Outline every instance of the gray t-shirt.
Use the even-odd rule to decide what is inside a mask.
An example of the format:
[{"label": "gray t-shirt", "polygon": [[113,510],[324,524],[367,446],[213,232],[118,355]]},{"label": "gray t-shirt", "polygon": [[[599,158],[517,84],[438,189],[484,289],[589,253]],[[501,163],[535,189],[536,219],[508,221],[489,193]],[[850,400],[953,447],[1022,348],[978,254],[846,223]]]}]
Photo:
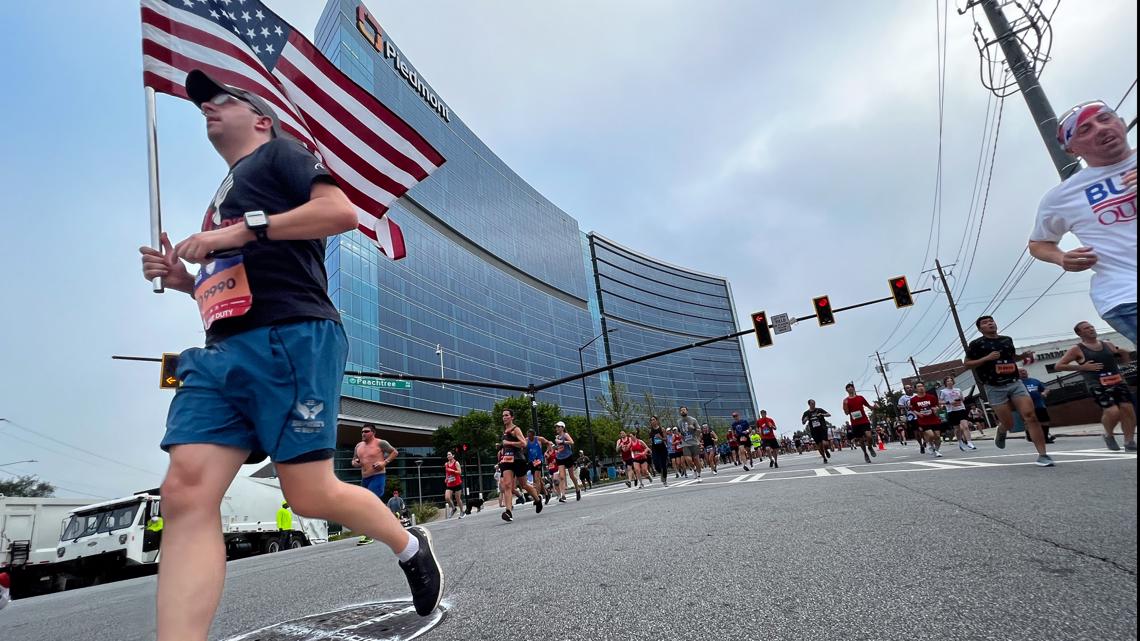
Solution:
[{"label": "gray t-shirt", "polygon": [[679,419],[677,426],[681,434],[684,445],[697,445],[698,441],[699,425],[697,420],[691,416],[686,416]]},{"label": "gray t-shirt", "polygon": [[401,497],[397,497],[395,496],[390,498],[387,504],[390,510],[395,513],[401,512],[406,509],[405,500]]}]

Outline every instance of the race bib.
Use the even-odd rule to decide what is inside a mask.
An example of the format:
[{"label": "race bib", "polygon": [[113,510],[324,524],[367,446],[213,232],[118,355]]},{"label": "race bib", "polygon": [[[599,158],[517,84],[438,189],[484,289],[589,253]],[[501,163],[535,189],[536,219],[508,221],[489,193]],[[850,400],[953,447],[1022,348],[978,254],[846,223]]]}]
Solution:
[{"label": "race bib", "polygon": [[933,411],[934,410],[926,409],[922,409],[924,410],[919,410],[918,414],[922,416],[928,416],[932,415]]},{"label": "race bib", "polygon": [[500,460],[500,462],[509,464],[514,462],[514,454],[504,454]]},{"label": "race bib", "polygon": [[1011,361],[1005,360],[998,360],[995,364],[995,370],[998,375],[1011,375],[1017,373],[1017,365]]},{"label": "race bib", "polygon": [[1108,387],[1121,384],[1123,381],[1123,377],[1118,373],[1106,373],[1099,376],[1100,385],[1104,387]]},{"label": "race bib", "polygon": [[542,461],[541,459],[536,459],[538,458],[534,459],[533,458],[532,465],[536,466],[541,465]]},{"label": "race bib", "polygon": [[198,305],[204,328],[208,330],[216,320],[244,315],[248,312],[252,304],[252,297],[242,256],[240,254],[230,257],[217,259],[202,266],[195,279],[194,297]]},{"label": "race bib", "polygon": [[817,428],[822,426],[821,422],[817,420],[812,420],[811,422],[811,426]]},{"label": "race bib", "polygon": [[850,415],[852,419],[858,419],[863,418],[863,414],[861,411],[857,410],[851,412]]},{"label": "race bib", "polygon": [[653,437],[653,442],[655,445],[659,445],[663,443],[663,440],[659,437]]},{"label": "race bib", "polygon": [[445,479],[445,483],[451,484],[455,483],[457,479],[454,475],[447,475]]}]

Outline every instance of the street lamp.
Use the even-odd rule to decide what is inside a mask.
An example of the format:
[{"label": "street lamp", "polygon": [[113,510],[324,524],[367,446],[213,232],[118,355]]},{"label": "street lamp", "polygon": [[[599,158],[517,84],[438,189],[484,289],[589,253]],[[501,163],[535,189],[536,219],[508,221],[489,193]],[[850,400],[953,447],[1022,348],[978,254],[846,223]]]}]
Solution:
[{"label": "street lamp", "polygon": [[[593,463],[594,479],[598,477],[597,443],[596,436],[592,428],[585,377],[583,375],[580,380],[581,381],[587,425],[591,438],[591,445],[592,449],[591,456]],[[580,373],[584,375],[583,351],[598,339],[608,334],[618,331],[619,328],[614,328],[605,331],[593,338],[584,345],[578,348],[580,368]]]},{"label": "street lamp", "polygon": [[[436,355],[439,356],[440,366],[440,377],[442,380],[445,376],[444,371],[444,355],[443,349],[441,344],[437,344],[436,349]],[[441,382],[441,388],[446,390],[446,384]]]},{"label": "street lamp", "polygon": [[705,423],[710,425],[711,429],[711,423],[708,416],[707,405],[712,402],[722,397],[718,395],[702,403],[702,407],[705,418]]},{"label": "street lamp", "polygon": [[423,459],[416,459],[418,486],[418,502],[422,504],[422,469]]}]

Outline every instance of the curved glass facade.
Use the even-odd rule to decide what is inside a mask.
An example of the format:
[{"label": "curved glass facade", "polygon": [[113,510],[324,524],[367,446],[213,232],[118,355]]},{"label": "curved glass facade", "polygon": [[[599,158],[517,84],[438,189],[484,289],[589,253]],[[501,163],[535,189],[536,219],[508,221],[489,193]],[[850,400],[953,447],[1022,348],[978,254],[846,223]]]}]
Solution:
[{"label": "curved glass facade", "polygon": [[[357,26],[357,0],[330,0],[316,28],[315,42],[330,60],[414,127],[446,157],[446,164],[396,203],[390,214],[404,232],[408,257],[395,263],[382,255],[358,231],[329,239],[327,260],[330,294],[341,313],[350,342],[349,369],[392,372],[527,385],[579,372],[579,348],[601,332],[604,323],[622,320],[640,324],[621,342],[597,341],[581,354],[585,368],[653,350],[680,335],[708,335],[715,328],[735,326],[726,282],[672,268],[646,280],[644,267],[620,252],[607,253],[604,276],[595,273],[591,237],[581,234],[577,221],[550,202],[502,162],[442,101],[385,33],[379,52]],[[343,395],[447,416],[490,407],[505,392],[416,382],[412,390],[383,390],[344,383]],[[696,393],[707,388],[704,378],[725,375],[720,364],[742,359],[738,342],[697,350],[683,361],[653,361],[652,389]],[[576,382],[539,393],[539,398],[578,414],[584,410],[581,384]],[[746,376],[723,384],[724,392],[751,396]],[[592,411],[606,379],[593,376],[588,383]],[[712,359],[718,365],[692,370],[698,358]],[[695,290],[678,304],[675,288]],[[595,281],[606,281],[601,299]]]},{"label": "curved glass facade", "polygon": [[[601,319],[607,333],[606,354],[611,363],[738,331],[730,287],[725,279],[684,269],[633,251],[592,232],[588,237]],[[739,339],[731,339],[621,368],[611,374],[615,381],[626,385],[636,401],[649,391],[660,408],[672,410],[687,404],[691,414],[702,419],[731,421],[731,411],[739,411],[745,417],[756,417],[751,386]],[[672,425],[672,417],[661,417],[664,423]]]}]

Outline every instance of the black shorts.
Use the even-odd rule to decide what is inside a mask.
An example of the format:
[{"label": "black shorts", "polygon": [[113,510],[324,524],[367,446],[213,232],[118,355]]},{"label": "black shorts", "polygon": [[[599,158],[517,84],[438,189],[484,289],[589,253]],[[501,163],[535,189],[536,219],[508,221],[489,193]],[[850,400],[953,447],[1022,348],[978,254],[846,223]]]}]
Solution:
[{"label": "black shorts", "polygon": [[1039,422],[1043,424],[1051,422],[1051,417],[1048,411],[1047,407],[1035,407],[1035,415]]},{"label": "black shorts", "polygon": [[870,430],[872,426],[865,424],[861,424],[859,425],[852,425],[848,430],[848,438],[851,439],[864,437]]},{"label": "black shorts", "polygon": [[556,459],[557,465],[561,467],[571,467],[575,465],[578,457],[577,454],[573,454],[569,457],[564,459]]},{"label": "black shorts", "polygon": [[[829,441],[827,428],[812,428],[810,433],[813,440],[818,443]],[[802,443],[798,439],[795,444],[798,448]]]},{"label": "black shorts", "polygon": [[681,453],[677,451],[671,451],[673,452],[669,452],[669,458],[672,459],[676,459],[680,457]]},{"label": "black shorts", "polygon": [[916,420],[907,420],[906,425],[906,434],[908,438],[916,438],[920,431],[919,425]]},{"label": "black shorts", "polygon": [[460,484],[453,487],[451,486],[445,486],[445,490],[461,495],[463,487],[462,484]]},{"label": "black shorts", "polygon": [[964,410],[956,410],[948,413],[946,423],[953,427],[957,427],[963,421],[968,421],[968,411],[963,409]]},{"label": "black shorts", "polygon": [[1128,404],[1133,404],[1133,400],[1132,395],[1126,384],[1119,384],[1108,387],[1094,386],[1092,389],[1094,399],[1098,406],[1104,409],[1107,409],[1115,405]]},{"label": "black shorts", "polygon": [[762,446],[765,448],[778,449],[780,448],[779,441],[776,439],[762,439]]},{"label": "black shorts", "polygon": [[527,462],[516,458],[514,462],[506,463],[500,461],[498,465],[500,472],[512,472],[517,477],[525,478],[527,471],[530,469]]}]

